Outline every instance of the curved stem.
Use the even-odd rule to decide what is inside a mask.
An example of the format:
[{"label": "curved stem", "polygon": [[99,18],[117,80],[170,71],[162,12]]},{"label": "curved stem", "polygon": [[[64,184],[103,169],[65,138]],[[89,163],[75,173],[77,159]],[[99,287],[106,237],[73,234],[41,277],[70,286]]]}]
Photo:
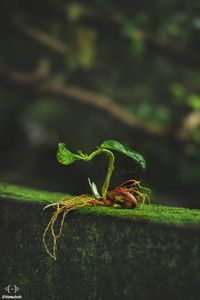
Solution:
[{"label": "curved stem", "polygon": [[109,162],[107,174],[104,182],[102,188],[102,197],[104,201],[106,198],[107,192],[109,187],[110,181],[114,168],[114,161],[115,159],[113,153],[110,151],[105,149],[106,152],[109,157]]},{"label": "curved stem", "polygon": [[81,159],[86,161],[90,161],[91,160],[97,155],[104,153],[109,156],[109,162],[108,169],[105,180],[102,187],[102,197],[104,201],[106,199],[107,191],[109,187],[110,181],[112,174],[112,173],[114,169],[114,160],[115,160],[114,156],[112,152],[106,149],[99,149],[93,152],[89,155],[87,155],[81,156]]}]

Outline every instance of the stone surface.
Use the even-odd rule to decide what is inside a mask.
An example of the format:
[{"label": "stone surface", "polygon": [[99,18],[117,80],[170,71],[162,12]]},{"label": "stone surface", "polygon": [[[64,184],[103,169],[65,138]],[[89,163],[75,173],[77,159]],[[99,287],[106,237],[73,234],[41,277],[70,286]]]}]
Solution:
[{"label": "stone surface", "polygon": [[51,217],[52,209],[44,211],[42,209],[47,203],[59,200],[64,195],[57,193],[53,193],[9,185],[1,184],[0,189],[0,251],[1,255],[0,262],[0,286],[2,295],[7,293],[3,289],[10,284],[20,287],[20,293],[24,299],[53,300],[70,299],[123,299],[180,299],[195,300],[200,298],[200,216],[199,210],[193,210],[155,205],[145,205],[143,209],[127,210],[112,208],[83,208],[77,212],[72,213],[66,219],[61,239],[58,244],[57,260],[55,261],[46,254],[42,240],[42,236],[44,229]]}]

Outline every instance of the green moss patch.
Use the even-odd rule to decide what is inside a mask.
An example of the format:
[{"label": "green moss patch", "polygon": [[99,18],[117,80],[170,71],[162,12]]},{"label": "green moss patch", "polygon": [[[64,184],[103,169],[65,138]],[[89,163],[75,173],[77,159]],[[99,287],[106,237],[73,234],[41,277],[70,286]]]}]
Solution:
[{"label": "green moss patch", "polygon": [[[179,208],[160,205],[150,204],[152,205],[146,205],[141,209],[138,208],[134,209],[125,209],[106,207],[88,207],[80,209],[78,213],[85,214],[90,214],[97,215],[101,216],[114,217],[122,219],[138,221],[153,222],[171,225],[183,226],[192,227],[196,227],[200,228],[200,211],[196,209]],[[13,199],[27,203],[32,202],[38,202],[46,204],[47,202],[52,203],[57,201],[61,198],[67,195],[61,193],[56,193],[45,191],[38,190],[30,188],[20,186],[1,184],[0,187],[0,199]],[[71,199],[72,196],[68,195]]]},{"label": "green moss patch", "polygon": [[64,196],[64,194],[45,191],[35,189],[22,186],[13,185],[5,184],[0,184],[0,198],[3,199],[14,199],[18,201],[29,202],[52,202],[56,201],[62,197]]},{"label": "green moss patch", "polygon": [[46,225],[51,217],[52,209],[44,211],[42,209],[47,203],[59,200],[62,194],[39,191],[32,189],[2,184],[0,188],[0,254],[0,264],[1,292],[9,284],[16,284],[19,288],[23,299],[38,300],[82,299],[93,300],[115,299],[124,300],[133,299],[142,300],[151,299],[198,300],[200,293],[200,222],[199,211],[180,208],[176,208],[154,205],[146,206],[142,209],[129,210],[93,207],[80,209],[78,212],[72,213],[67,217],[64,226],[62,236],[58,243],[57,260],[55,261],[46,254],[42,241],[42,235]]}]

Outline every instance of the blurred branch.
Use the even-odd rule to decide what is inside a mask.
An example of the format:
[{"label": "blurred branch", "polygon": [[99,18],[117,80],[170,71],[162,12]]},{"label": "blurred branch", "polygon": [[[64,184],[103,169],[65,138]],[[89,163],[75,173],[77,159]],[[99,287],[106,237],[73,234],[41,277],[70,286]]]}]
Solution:
[{"label": "blurred branch", "polygon": [[163,135],[163,130],[154,126],[149,123],[145,123],[141,122],[128,112],[124,109],[125,108],[114,101],[104,96],[97,95],[97,94],[87,90],[80,88],[72,86],[60,84],[53,80],[51,80],[46,82],[39,88],[44,91],[49,92],[57,96],[69,97],[80,103],[87,104],[93,106],[98,109],[104,111],[109,114],[116,119],[127,126],[141,129],[149,133],[157,135]]},{"label": "blurred branch", "polygon": [[[149,122],[143,122],[139,120],[127,111],[125,110],[123,106],[117,103],[112,99],[97,94],[88,90],[73,86],[60,83],[50,77],[50,67],[48,62],[43,60],[39,63],[37,68],[33,72],[25,73],[6,69],[0,65],[0,73],[3,74],[3,77],[12,82],[18,85],[31,87],[33,89],[38,92],[42,92],[50,94],[59,97],[69,98],[79,103],[89,105],[108,114],[113,118],[117,120],[128,127],[143,130],[145,133],[156,136],[169,136],[169,132],[167,130],[158,127]],[[200,118],[199,113],[190,115],[182,122],[184,122],[182,127],[177,129],[177,131],[172,133],[171,136],[178,140],[183,142],[187,141],[191,139],[190,131],[187,130],[200,122]]]},{"label": "blurred branch", "polygon": [[31,84],[40,83],[49,77],[50,73],[50,64],[48,60],[44,59],[38,63],[38,65],[35,70],[34,70],[30,72],[20,72],[12,70],[9,70],[4,67],[0,66],[0,71],[5,73],[7,78],[8,78],[12,81],[21,84]]},{"label": "blurred branch", "polygon": [[0,66],[0,71],[4,78],[17,85],[22,86],[26,86],[31,87],[37,91],[42,92],[49,93],[53,95],[66,98],[70,98],[82,104],[90,105],[97,109],[101,110],[109,114],[113,118],[117,120],[128,127],[141,129],[149,134],[152,134],[158,136],[163,135],[165,132],[161,129],[155,126],[150,123],[145,123],[140,121],[123,108],[124,107],[112,100],[104,96],[97,95],[97,94],[87,90],[69,85],[65,85],[57,82],[55,79],[50,79],[49,68],[46,67],[46,72],[42,71],[42,67],[41,62],[33,72],[25,73],[12,70],[9,70],[4,67]]},{"label": "blurred branch", "polygon": [[[162,55],[169,57],[177,62],[183,63],[191,66],[196,67],[200,64],[200,60],[199,56],[195,53],[191,54],[190,50],[184,50],[184,47],[182,45],[176,44],[172,41],[168,40],[169,41],[163,41],[159,40],[159,36],[152,32],[142,30],[138,28],[137,31],[143,40],[146,45],[151,49],[156,52],[158,52]],[[69,48],[62,42],[51,35],[45,32],[30,25],[26,24],[21,24],[14,22],[15,28],[41,44],[42,44],[62,55],[69,53]],[[113,15],[108,17],[108,21],[121,27],[123,24],[123,17],[118,15],[117,16]],[[95,14],[95,18],[100,19],[101,15]]]},{"label": "blurred branch", "polygon": [[185,118],[182,123],[182,127],[178,130],[177,135],[180,139],[187,139],[189,135],[190,135],[192,131],[199,128],[200,126],[200,112],[198,111],[192,111],[194,112],[190,112]]},{"label": "blurred branch", "polygon": [[47,33],[41,30],[27,24],[24,24],[14,23],[16,29],[25,34],[31,38],[53,50],[62,55],[63,55],[67,54],[69,50],[67,46],[62,42],[57,39],[50,34]]}]

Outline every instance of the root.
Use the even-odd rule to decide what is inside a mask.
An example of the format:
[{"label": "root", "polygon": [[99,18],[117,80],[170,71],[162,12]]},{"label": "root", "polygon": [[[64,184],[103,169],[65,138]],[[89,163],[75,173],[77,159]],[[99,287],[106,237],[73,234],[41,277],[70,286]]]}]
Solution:
[{"label": "root", "polygon": [[[47,225],[43,234],[43,242],[47,253],[55,260],[56,260],[57,241],[61,235],[66,215],[71,211],[79,209],[79,208],[89,206],[103,205],[105,204],[101,201],[97,200],[88,195],[83,194],[77,197],[70,199],[66,197],[62,198],[59,202],[48,205],[43,209],[45,209],[51,207],[55,208],[57,210],[53,213],[52,217]],[[50,230],[53,238],[53,243],[52,250],[51,252],[46,242],[46,235]],[[62,218],[59,227],[58,233],[55,232],[55,224],[60,214],[62,214]]]},{"label": "root", "polygon": [[[43,242],[47,253],[56,261],[57,242],[61,235],[66,215],[71,211],[76,210],[82,207],[93,206],[114,206],[126,208],[134,208],[137,204],[140,204],[139,208],[142,208],[147,200],[150,205],[150,199],[148,195],[150,192],[150,190],[141,186],[140,181],[132,180],[128,180],[122,184],[117,188],[109,193],[105,199],[96,199],[90,195],[86,194],[81,195],[70,199],[67,197],[62,198],[59,202],[53,203],[48,205],[43,208],[46,209],[51,207],[55,209],[50,220],[45,229],[43,235]],[[52,249],[50,250],[47,244],[46,239],[48,233],[50,233],[53,239]],[[56,222],[59,216],[63,216],[62,217],[56,233],[55,226]],[[131,197],[135,199],[135,205],[127,205]],[[117,198],[121,193],[121,199],[120,204]],[[142,189],[146,191],[146,193],[141,193]]]},{"label": "root", "polygon": [[[132,183],[130,182],[132,181],[134,186],[135,187],[130,187],[129,189],[132,194],[135,195],[138,202],[138,203],[142,203],[141,204],[140,208],[142,208],[146,201],[147,199],[149,205],[150,203],[150,198],[148,194],[152,193],[151,192],[151,190],[145,187],[141,186],[140,181],[132,180],[129,180],[128,182]],[[142,191],[144,190],[147,192],[145,193],[140,192]],[[132,184],[130,185],[132,186]]]},{"label": "root", "polygon": [[[114,190],[116,190],[120,188],[124,188],[127,192],[129,192],[136,197],[138,203],[142,203],[141,204],[140,208],[142,208],[146,201],[147,199],[149,205],[150,203],[150,198],[148,194],[152,193],[151,192],[151,190],[145,187],[141,186],[141,181],[139,180],[129,179],[123,183]],[[141,192],[144,191],[145,191],[145,193]]]}]

